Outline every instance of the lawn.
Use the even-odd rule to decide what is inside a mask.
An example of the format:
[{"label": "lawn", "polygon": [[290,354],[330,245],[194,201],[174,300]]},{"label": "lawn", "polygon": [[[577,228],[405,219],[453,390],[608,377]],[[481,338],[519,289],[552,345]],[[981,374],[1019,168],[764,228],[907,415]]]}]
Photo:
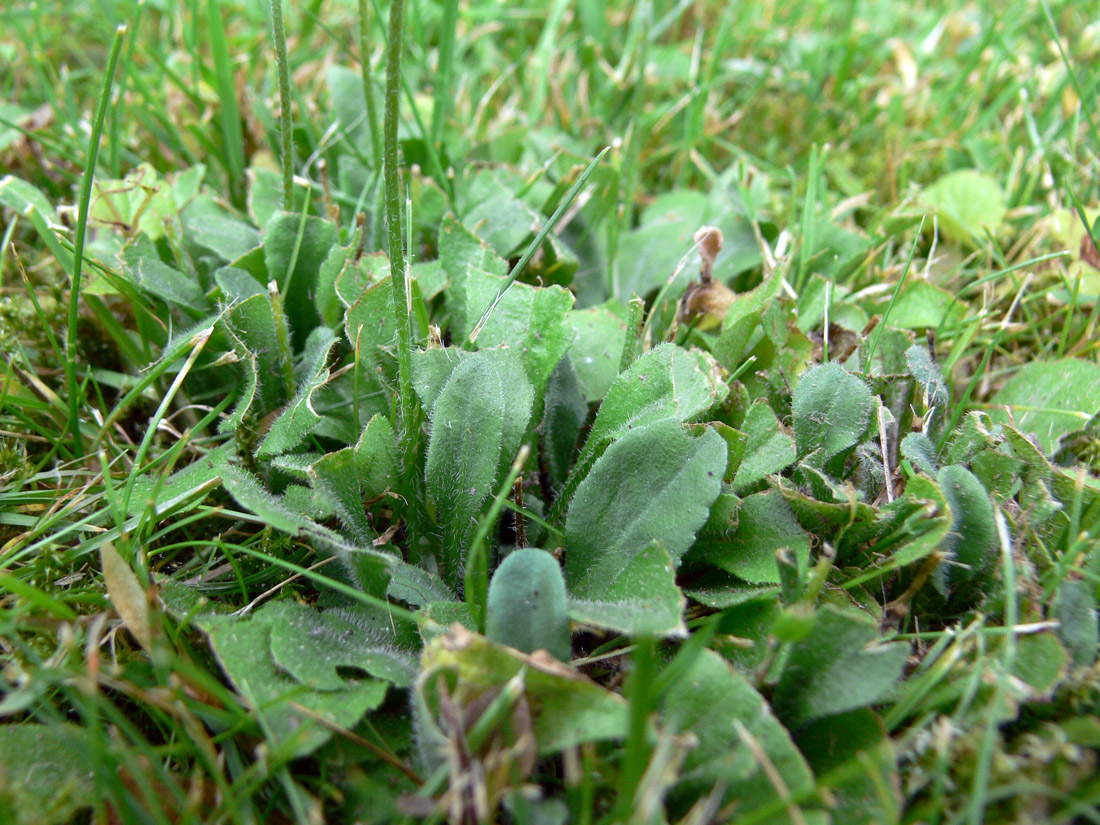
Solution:
[{"label": "lawn", "polygon": [[955,824],[1100,822],[1100,71],[1100,17],[1084,2],[826,2],[378,0],[11,0],[0,16],[0,825],[83,823],[518,823]]}]

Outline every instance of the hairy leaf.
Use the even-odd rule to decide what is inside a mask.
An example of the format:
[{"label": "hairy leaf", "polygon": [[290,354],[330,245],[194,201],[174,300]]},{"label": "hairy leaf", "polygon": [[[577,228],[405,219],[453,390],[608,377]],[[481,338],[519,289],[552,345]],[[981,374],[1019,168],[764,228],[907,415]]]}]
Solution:
[{"label": "hairy leaf", "polygon": [[688,634],[683,621],[683,611],[686,601],[676,583],[675,565],[668,553],[660,543],[653,542],[634,557],[617,576],[597,593],[590,591],[587,598],[570,597],[568,611],[572,620],[634,636],[659,637],[684,637]]},{"label": "hairy leaf", "polygon": [[1051,361],[1034,361],[1025,365],[992,397],[990,415],[996,422],[1006,422],[1010,419],[1002,407],[1009,407],[1017,430],[1034,435],[1038,443],[1048,455],[1053,453],[1059,438],[1082,427],[1089,418],[1100,411],[1100,363],[1070,358]]},{"label": "hairy leaf", "polygon": [[304,686],[320,692],[349,690],[362,680],[362,672],[400,687],[408,687],[415,679],[417,664],[414,653],[399,648],[393,635],[385,635],[375,628],[362,626],[354,612],[333,608],[322,612],[296,602],[278,601],[266,605],[254,615],[256,619],[261,618],[270,625],[271,655],[276,666]]},{"label": "hairy leaf", "polygon": [[736,512],[736,523],[723,536],[703,538],[694,552],[709,563],[729,572],[750,583],[780,583],[780,574],[775,554],[778,549],[787,549],[797,562],[800,571],[805,572],[808,565],[810,542],[780,492],[774,490],[748,496],[741,501]]},{"label": "hairy leaf", "polygon": [[422,656],[422,674],[438,668],[452,669],[457,675],[457,696],[468,701],[481,696],[487,691],[496,691],[522,670],[524,694],[533,711],[533,727],[538,753],[546,755],[587,742],[624,738],[629,724],[629,709],[625,700],[562,663],[540,654],[528,655],[496,644],[458,625],[454,625],[427,645]]},{"label": "hairy leaf", "polygon": [[[692,732],[699,743],[686,757],[680,785],[693,796],[709,791],[717,781],[724,790],[724,799],[736,801],[740,815],[751,815],[755,810],[769,805],[776,797],[776,785],[779,781],[791,795],[811,791],[814,786],[813,775],[790,735],[775,717],[765,701],[749,683],[715,652],[705,649],[684,675],[676,681],[662,698],[662,719],[675,730]],[[825,822],[822,813],[805,806],[801,813],[805,822]],[[791,821],[779,814],[764,821],[771,823]]]},{"label": "hairy leaf", "polygon": [[877,627],[870,617],[859,616],[826,603],[816,611],[814,627],[808,636],[793,645],[776,688],[773,705],[780,717],[793,727],[827,716],[870,705],[884,697],[900,677],[909,654],[909,645],[904,643],[877,643]]},{"label": "hairy leaf", "polygon": [[449,378],[432,409],[430,438],[425,469],[428,493],[435,502],[438,521],[443,530],[444,578],[453,587],[459,587],[466,552],[477,528],[477,519],[499,475],[512,461],[524,436],[534,401],[534,391],[513,349],[481,351],[461,361]]},{"label": "hairy leaf", "polygon": [[792,416],[799,458],[820,450],[820,467],[836,457],[846,454],[860,442],[866,433],[874,405],[870,391],[864,383],[834,361],[813,367],[803,374],[792,396]]},{"label": "hairy leaf", "polygon": [[[386,693],[386,682],[367,679],[353,683],[340,690],[320,691],[307,688],[277,667],[271,655],[271,640],[275,615],[259,613],[249,619],[208,615],[195,621],[207,633],[216,658],[228,677],[236,686],[245,704],[263,717],[265,727],[276,744],[290,745],[295,756],[303,756],[313,751],[332,736],[331,726],[348,729],[354,726],[364,714],[380,705]],[[328,727],[317,720],[317,716],[328,722]]]},{"label": "hairy leaf", "polygon": [[550,553],[535,547],[511,551],[494,573],[488,591],[486,632],[490,639],[529,654],[542,648],[561,661],[569,661],[571,648],[564,581],[559,563]]},{"label": "hairy leaf", "polygon": [[321,423],[321,417],[313,407],[313,395],[328,382],[330,375],[327,365],[330,354],[337,341],[335,334],[328,327],[316,327],[309,336],[303,355],[303,378],[294,397],[289,404],[274,421],[256,452],[257,457],[268,457],[293,450]]},{"label": "hairy leaf", "polygon": [[796,456],[794,441],[789,435],[779,432],[779,423],[765,399],[757,399],[749,410],[741,427],[746,437],[744,452],[733,481],[734,491],[743,491],[763,480],[767,475],[780,472],[795,462]]},{"label": "hairy leaf", "polygon": [[598,599],[653,541],[662,542],[670,557],[677,562],[693,543],[696,532],[706,522],[710,506],[719,493],[726,462],[726,444],[720,435],[708,428],[700,439],[692,438],[675,419],[667,418],[628,431],[605,452],[578,488],[570,506],[566,523],[566,579],[572,595],[580,599]]},{"label": "hairy leaf", "polygon": [[625,322],[606,307],[599,306],[571,311],[567,314],[567,321],[577,333],[568,352],[587,402],[594,403],[603,399],[619,372],[622,352],[627,332]]}]

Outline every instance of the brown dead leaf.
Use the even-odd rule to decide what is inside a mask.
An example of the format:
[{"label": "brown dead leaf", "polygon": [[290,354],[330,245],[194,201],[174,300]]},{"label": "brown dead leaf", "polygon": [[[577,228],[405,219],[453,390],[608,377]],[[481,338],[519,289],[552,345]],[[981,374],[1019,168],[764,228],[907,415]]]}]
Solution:
[{"label": "brown dead leaf", "polygon": [[109,541],[103,541],[100,551],[104,578],[108,594],[125,625],[145,650],[150,652],[152,645],[152,631],[149,612],[149,604],[146,594],[133,571]]}]

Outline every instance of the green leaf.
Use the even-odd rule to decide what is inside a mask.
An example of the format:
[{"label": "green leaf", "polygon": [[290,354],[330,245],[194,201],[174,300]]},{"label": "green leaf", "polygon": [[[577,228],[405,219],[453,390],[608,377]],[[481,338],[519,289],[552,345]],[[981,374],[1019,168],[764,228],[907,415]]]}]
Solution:
[{"label": "green leaf", "polygon": [[[813,229],[814,244],[811,258],[806,261],[806,269],[812,269],[817,277],[825,276],[825,280],[843,284],[865,257],[873,242],[865,236],[849,230],[833,222],[831,217],[823,214],[818,216],[814,222]],[[814,327],[801,327],[805,332]],[[830,312],[831,321],[835,316]]]},{"label": "green leaf", "polygon": [[337,289],[337,285],[348,272],[358,269],[354,257],[357,248],[354,242],[345,247],[335,242],[330,249],[317,274],[317,282],[314,300],[321,323],[337,330],[344,317],[346,307]]},{"label": "green leaf", "polygon": [[402,601],[415,607],[420,607],[434,603],[458,602],[454,594],[441,579],[420,567],[399,561],[394,567],[387,590],[387,596],[392,599]]},{"label": "green leaf", "polygon": [[99,180],[95,182],[93,199],[89,209],[89,220],[95,225],[139,231],[151,241],[157,241],[165,237],[165,221],[174,217],[177,211],[171,197],[170,189],[166,182],[160,180],[157,173],[149,163],[140,163],[128,172],[124,180]]},{"label": "green leaf", "polygon": [[913,468],[931,477],[935,476],[938,471],[938,462],[936,444],[924,433],[911,432],[905,436],[900,445],[900,455],[911,462]]},{"label": "green leaf", "polygon": [[576,335],[568,354],[587,402],[591,404],[602,400],[618,374],[627,330],[625,322],[606,307],[600,306],[570,311],[566,321],[575,329]]},{"label": "green leaf", "polygon": [[134,480],[128,516],[137,516],[147,509],[164,511],[174,500],[179,501],[195,496],[194,505],[201,503],[202,498],[197,496],[203,491],[217,485],[220,479],[220,471],[231,453],[231,445],[225,444],[210,450],[201,458],[184,466],[167,477],[144,473]]},{"label": "green leaf", "polygon": [[633,636],[656,637],[687,637],[687,629],[683,622],[683,612],[686,602],[676,583],[675,564],[660,542],[653,542],[634,557],[616,577],[598,592],[590,592],[588,598],[570,597],[568,610],[569,617],[576,621]]},{"label": "green leaf", "polygon": [[1062,580],[1051,610],[1051,616],[1061,624],[1055,631],[1072,658],[1075,666],[1090,667],[1097,659],[1097,648],[1100,643],[1100,626],[1098,622],[1097,604],[1092,585],[1082,580]]},{"label": "green leaf", "polygon": [[309,754],[332,736],[332,730],[313,717],[320,717],[336,728],[350,729],[369,711],[380,706],[386,692],[386,682],[365,679],[340,690],[320,691],[307,688],[277,667],[271,655],[272,632],[275,627],[275,614],[261,612],[250,619],[243,620],[232,617],[207,615],[196,620],[196,624],[207,633],[215,656],[223,670],[239,691],[246,705],[261,716],[274,745],[290,746],[295,757]]},{"label": "green leaf", "polygon": [[290,535],[307,538],[318,547],[330,548],[347,559],[353,556],[356,570],[368,565],[380,571],[391,571],[398,563],[394,557],[370,547],[350,544],[337,533],[315,522],[307,516],[289,506],[287,502],[264,488],[256,477],[244,469],[230,465],[223,465],[220,471],[223,486],[244,508],[261,517],[265,523],[275,529]]},{"label": "green leaf", "polygon": [[71,821],[78,811],[93,806],[96,798],[92,744],[87,730],[70,724],[58,722],[49,724],[22,723],[0,725],[0,804],[8,813],[4,821],[13,825],[60,825]]},{"label": "green leaf", "polygon": [[[390,262],[384,252],[373,252],[364,255],[356,262],[340,269],[333,282],[333,289],[345,309],[349,308],[359,300],[365,292],[390,274]],[[328,259],[338,253],[331,251]]]},{"label": "green leaf", "polygon": [[686,422],[724,400],[728,393],[728,386],[722,381],[718,365],[709,355],[697,350],[688,351],[672,344],[662,344],[639,358],[625,371],[618,376],[607,392],[578,461],[574,472],[583,473],[608,444],[628,431],[664,419]]},{"label": "green leaf", "polygon": [[856,446],[866,434],[874,404],[870,391],[864,383],[834,361],[812,367],[803,374],[792,396],[792,419],[799,459],[820,450],[819,466],[824,466],[836,457],[844,455]]},{"label": "green leaf", "polygon": [[700,263],[699,253],[694,248],[693,234],[703,225],[715,225],[723,232],[724,244],[714,263],[715,277],[721,281],[757,265],[760,260],[759,249],[750,223],[743,218],[743,209],[737,196],[716,187],[710,194],[704,194],[694,190],[676,190],[660,194],[646,208],[640,218],[638,227],[625,233],[620,241],[619,264],[619,288],[616,297],[625,302],[633,293],[643,297],[664,285],[680,263],[685,260],[684,269],[680,277],[685,280],[699,271]]},{"label": "green leaf", "polygon": [[376,414],[368,424],[354,448],[346,448],[326,455],[311,464],[308,469],[308,478],[321,497],[336,513],[357,544],[366,545],[376,537],[363,507],[367,501],[381,496],[397,479],[398,458],[396,451],[396,436],[388,419]]},{"label": "green leaf", "polygon": [[61,228],[60,218],[47,198],[31,184],[11,175],[6,175],[0,181],[0,206],[8,207],[27,217],[50,251],[64,270],[72,272],[72,252],[59,241],[58,232]]},{"label": "green leaf", "polygon": [[792,727],[797,727],[813,720],[871,705],[885,697],[901,676],[909,654],[909,645],[904,643],[877,643],[877,625],[870,617],[860,616],[825,603],[816,611],[814,628],[806,638],[793,645],[776,688],[773,703],[776,713]]},{"label": "green leaf", "polygon": [[736,512],[736,524],[721,538],[702,538],[694,552],[710,564],[732,573],[745,581],[756,584],[765,583],[776,584],[780,582],[780,574],[775,554],[778,549],[788,549],[796,560],[800,571],[804,574],[808,565],[810,542],[780,492],[772,490],[747,496],[740,503]]},{"label": "green leaf", "polygon": [[628,431],[608,448],[579,487],[570,505],[566,522],[566,580],[573,597],[586,600],[598,599],[653,541],[661,541],[671,558],[677,563],[694,541],[696,532],[706,522],[711,504],[719,494],[726,461],[726,444],[720,435],[708,428],[701,438],[693,439],[675,419],[666,418]]},{"label": "green leaf", "polygon": [[507,256],[529,237],[537,233],[540,228],[540,218],[527,204],[514,196],[509,188],[502,183],[492,171],[485,170],[479,173],[465,186],[462,222],[470,230],[485,241],[501,256]]},{"label": "green leaf", "polygon": [[[517,281],[505,294],[479,335],[477,343],[479,349],[490,349],[506,345],[518,351],[528,378],[541,398],[549,377],[572,343],[575,332],[564,320],[574,301],[572,294],[559,286],[535,287]],[[451,287],[452,320],[459,335],[467,336],[485,309],[493,300],[506,279],[471,266],[462,285]]]},{"label": "green leaf", "polygon": [[1039,444],[1048,455],[1054,452],[1058,438],[1082,427],[1089,418],[1100,410],[1100,364],[1072,358],[1050,361],[1034,361],[1023,366],[990,400],[990,417],[997,423],[1008,423],[1009,415],[1000,407],[1009,407],[1017,429],[1034,435]]},{"label": "green leaf", "polygon": [[903,496],[894,502],[892,511],[882,510],[894,514],[905,513],[900,524],[894,525],[893,534],[901,537],[901,541],[881,567],[880,572],[912,564],[928,556],[949,539],[952,526],[952,514],[941,490],[932,479],[924,476],[917,476],[909,479]]},{"label": "green leaf", "polygon": [[305,347],[308,335],[322,322],[315,299],[318,289],[319,273],[330,251],[338,239],[338,230],[335,225],[321,218],[307,215],[303,224],[301,214],[281,212],[271,218],[264,228],[264,259],[269,277],[277,283],[282,296],[294,349],[299,350]]},{"label": "green leaf", "polygon": [[423,641],[427,643],[443,634],[456,623],[469,630],[474,631],[477,624],[470,607],[466,602],[458,602],[450,598],[444,601],[431,601],[422,606],[420,615],[432,621],[420,623],[420,631]]},{"label": "green leaf", "polygon": [[331,352],[337,341],[335,334],[328,327],[318,327],[310,333],[303,355],[303,366],[304,376],[294,397],[286,408],[274,421],[256,452],[258,458],[274,456],[297,448],[302,442],[323,420],[313,407],[313,395],[329,381],[330,373],[327,365]]},{"label": "green leaf", "polygon": [[228,326],[236,354],[242,369],[244,386],[238,393],[238,399],[232,413],[218,425],[221,432],[232,432],[239,427],[247,414],[258,419],[282,406],[287,400],[287,386],[275,326],[276,320],[267,294],[257,294],[233,305],[229,312]]},{"label": "green leaf", "polygon": [[741,427],[746,439],[744,452],[733,481],[734,490],[738,492],[745,491],[764,479],[767,475],[781,472],[796,461],[795,442],[789,435],[779,432],[779,423],[766,400],[758,398],[750,408]]},{"label": "green leaf", "polygon": [[[792,796],[813,792],[814,777],[789,734],[774,716],[765,701],[746,679],[735,671],[715,652],[705,649],[682,677],[675,681],[662,698],[662,718],[666,726],[675,731],[691,731],[699,741],[684,760],[680,789],[688,792],[690,801],[707,792],[717,783],[725,784],[724,800],[736,800],[738,816],[751,816],[756,809],[770,805],[776,798],[776,783],[780,782]],[[804,822],[822,822],[817,811],[803,810]],[[790,821],[783,812],[762,821],[773,823]]]},{"label": "green leaf", "polygon": [[567,615],[565,587],[560,565],[553,555],[536,547],[511,551],[494,573],[488,591],[487,614],[487,636],[494,641],[527,653],[542,649],[561,661],[568,661],[571,653],[571,640]]},{"label": "green leaf", "polygon": [[625,738],[629,725],[629,708],[625,700],[595,683],[566,665],[544,656],[529,655],[498,645],[459,626],[452,626],[449,631],[432,640],[425,648],[422,658],[422,674],[439,669],[452,669],[457,675],[457,692],[471,700],[489,691],[495,692],[523,670],[524,694],[531,708],[535,742],[540,755],[547,755],[587,742]]},{"label": "green leaf", "polygon": [[187,241],[215,255],[221,262],[228,263],[235,261],[261,245],[261,235],[255,228],[240,220],[208,196],[198,196],[180,213]]},{"label": "green leaf", "polygon": [[120,256],[122,273],[139,288],[169,303],[202,313],[210,309],[210,304],[200,286],[187,275],[161,261],[155,247],[149,237],[143,234],[137,236],[125,248]]},{"label": "green leaf", "polygon": [[374,415],[368,423],[354,448],[359,462],[357,468],[364,497],[368,499],[380,496],[396,482],[399,469],[396,434],[390,421],[382,415]]},{"label": "green leaf", "polygon": [[534,401],[534,391],[523,370],[518,354],[511,349],[481,351],[461,361],[451,375],[431,411],[431,432],[425,469],[428,493],[435,502],[437,518],[443,532],[443,577],[453,588],[459,586],[465,554],[475,532],[482,505],[493,492],[496,480],[514,458],[525,433]]},{"label": "green leaf", "polygon": [[[942,460],[944,464],[967,464],[980,450],[994,447],[994,441],[991,435],[993,428],[990,417],[984,412],[973,410],[965,415],[954,432],[950,433],[942,451]],[[1036,455],[1041,463],[1046,463],[1037,449],[1032,444],[1028,449]]]},{"label": "green leaf", "polygon": [[[444,217],[439,230],[439,259],[453,287],[461,286],[466,277],[467,269],[476,268],[501,276],[507,273],[507,261],[495,253],[486,242],[471,232],[458,221],[453,214],[448,213]],[[470,331],[455,331],[464,338]]]},{"label": "green leaf", "polygon": [[454,371],[462,360],[472,354],[458,347],[437,347],[426,350],[418,350],[412,353],[413,385],[425,413],[430,416],[437,399]]},{"label": "green leaf", "polygon": [[1016,656],[1013,669],[1014,675],[1030,688],[1029,700],[1049,701],[1058,685],[1064,680],[1070,663],[1070,655],[1053,631],[1021,635],[1016,641]]},{"label": "green leaf", "polygon": [[[918,279],[906,282],[897,295],[886,321],[892,328],[917,330],[922,329],[937,330],[941,325],[948,327],[954,326],[966,316],[965,304],[959,302],[956,295],[927,281]],[[874,308],[885,316],[888,304],[884,303]]]},{"label": "green leaf", "polygon": [[296,602],[280,601],[268,604],[256,612],[253,621],[262,620],[270,626],[271,657],[276,666],[302,685],[314,691],[325,692],[354,689],[362,679],[361,671],[372,677],[392,683],[397,687],[408,687],[415,681],[418,665],[415,655],[398,647],[392,634],[387,635],[358,621],[355,612],[334,608],[322,612]]},{"label": "green leaf", "polygon": [[171,177],[171,185],[170,194],[174,205],[177,210],[181,210],[185,207],[198,195],[206,173],[206,168],[205,164],[200,163],[175,173]]},{"label": "green leaf", "polygon": [[842,771],[841,781],[829,784],[833,803],[830,809],[834,822],[855,825],[870,825],[894,821],[902,803],[896,755],[883,723],[873,711],[864,708],[816,720],[798,731],[796,741],[815,773],[821,776]]},{"label": "green leaf", "polygon": [[935,433],[942,430],[950,398],[950,393],[939,369],[927,348],[922,346],[913,346],[905,353],[909,370],[921,391],[921,402],[926,413],[925,431]]},{"label": "green leaf", "polygon": [[[336,286],[341,298],[349,304],[344,316],[345,334],[353,350],[358,350],[360,367],[368,378],[373,378],[378,367],[394,369],[384,357],[383,349],[395,341],[397,329],[393,303],[393,295],[388,262],[378,254],[363,257],[360,270],[349,268],[339,280]],[[366,279],[359,280],[365,273]]]},{"label": "green leaf", "polygon": [[545,409],[542,427],[544,442],[544,451],[552,484],[557,487],[564,483],[578,451],[577,446],[581,431],[588,415],[588,408],[571,361],[567,356],[561,360],[548,380],[545,395]]},{"label": "green leaf", "polygon": [[[329,66],[326,76],[326,81],[334,114],[338,120],[340,132],[349,143],[354,154],[366,161],[373,157],[373,152],[362,75],[359,71],[337,65]],[[381,110],[381,99],[376,109]]]},{"label": "green leaf", "polygon": [[60,225],[60,219],[48,198],[32,184],[12,175],[5,175],[0,181],[0,205],[11,209],[20,214],[24,214],[30,206],[51,225]]},{"label": "green leaf", "polygon": [[934,580],[942,594],[959,584],[980,579],[995,559],[993,552],[998,542],[993,507],[986,490],[970,471],[958,465],[943,467],[937,475],[937,481],[952,516],[952,528],[940,547],[948,554],[947,560],[937,568]]},{"label": "green leaf", "polygon": [[733,301],[728,308],[722,322],[721,330],[713,348],[714,355],[722,366],[732,371],[739,366],[745,354],[745,349],[751,338],[760,325],[761,316],[778,294],[783,281],[782,272],[777,268],[770,277],[749,292],[736,295]]},{"label": "green leaf", "polygon": [[283,192],[281,175],[270,169],[253,166],[246,170],[246,174],[249,184],[247,195],[247,207],[250,215],[258,226],[266,226],[272,217],[282,209]]},{"label": "green leaf", "polygon": [[920,198],[922,204],[935,211],[941,233],[949,240],[962,244],[973,244],[977,238],[983,238],[987,230],[995,236],[1006,213],[1006,200],[1004,192],[995,179],[972,168],[948,173],[923,191]]}]

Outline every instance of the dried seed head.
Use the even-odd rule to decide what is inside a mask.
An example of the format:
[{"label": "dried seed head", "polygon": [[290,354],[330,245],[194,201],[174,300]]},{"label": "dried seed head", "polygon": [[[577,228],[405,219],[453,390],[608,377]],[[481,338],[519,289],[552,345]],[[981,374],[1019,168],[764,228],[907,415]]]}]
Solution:
[{"label": "dried seed head", "polygon": [[707,283],[711,280],[715,258],[721,250],[724,239],[721,231],[717,227],[709,226],[701,226],[694,235],[694,241],[699,249],[701,260],[700,278],[703,283]]}]

